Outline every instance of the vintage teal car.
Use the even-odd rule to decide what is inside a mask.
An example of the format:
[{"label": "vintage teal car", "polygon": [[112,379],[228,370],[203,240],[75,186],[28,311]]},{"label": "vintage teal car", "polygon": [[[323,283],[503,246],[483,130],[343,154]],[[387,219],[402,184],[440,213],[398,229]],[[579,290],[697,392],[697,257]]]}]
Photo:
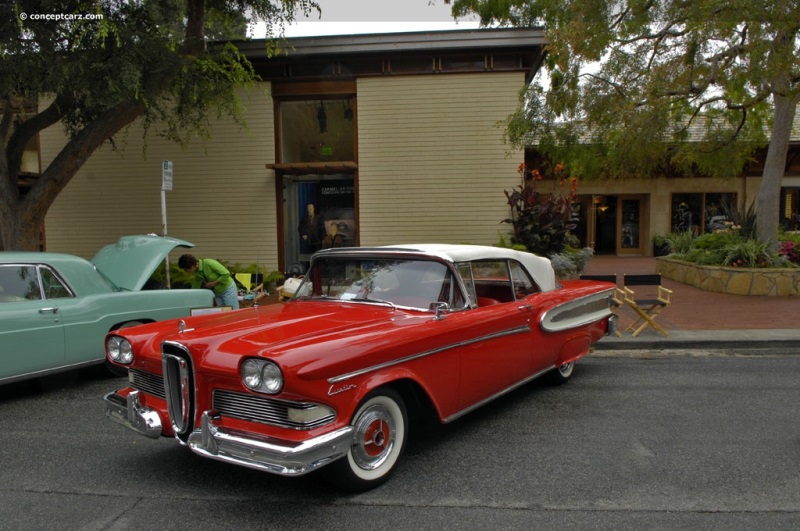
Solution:
[{"label": "vintage teal car", "polygon": [[25,252],[0,252],[0,384],[36,377],[105,362],[104,338],[109,331],[138,324],[189,315],[192,309],[213,307],[213,292],[205,289],[147,289],[146,285],[152,273],[175,247],[193,247],[191,243],[173,238],[151,235],[123,236],[116,243],[105,247],[90,261],[69,254]]}]

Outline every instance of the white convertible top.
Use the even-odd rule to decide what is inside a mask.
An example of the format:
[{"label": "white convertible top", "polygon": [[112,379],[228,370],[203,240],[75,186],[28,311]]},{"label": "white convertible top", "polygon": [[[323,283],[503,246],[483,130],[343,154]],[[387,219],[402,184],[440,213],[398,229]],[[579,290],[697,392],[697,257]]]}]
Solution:
[{"label": "white convertible top", "polygon": [[555,274],[549,259],[527,252],[523,252],[510,249],[490,246],[445,244],[403,244],[382,247],[382,249],[395,249],[419,252],[423,254],[433,255],[452,262],[461,262],[490,259],[513,259],[523,264],[536,282],[542,291],[551,291],[557,287]]}]

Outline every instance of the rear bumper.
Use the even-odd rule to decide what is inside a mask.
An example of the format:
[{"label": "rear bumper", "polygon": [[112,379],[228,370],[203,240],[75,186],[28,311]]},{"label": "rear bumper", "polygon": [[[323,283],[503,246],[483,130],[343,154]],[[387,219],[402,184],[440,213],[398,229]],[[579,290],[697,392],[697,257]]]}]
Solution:
[{"label": "rear bumper", "polygon": [[[200,429],[191,432],[186,443],[192,451],[202,456],[280,475],[297,476],[305,474],[346,455],[353,440],[353,427],[347,426],[330,433],[299,442],[277,439],[257,434],[227,429],[221,424],[221,419],[214,409],[203,413]],[[138,433],[150,438],[159,438],[162,432],[162,422],[158,411],[140,405],[139,391],[132,391],[126,399],[113,392],[105,395],[106,417]]]},{"label": "rear bumper", "polygon": [[606,335],[610,336],[611,335],[615,334],[618,329],[618,322],[619,318],[616,314],[612,314],[608,320],[608,325]]}]

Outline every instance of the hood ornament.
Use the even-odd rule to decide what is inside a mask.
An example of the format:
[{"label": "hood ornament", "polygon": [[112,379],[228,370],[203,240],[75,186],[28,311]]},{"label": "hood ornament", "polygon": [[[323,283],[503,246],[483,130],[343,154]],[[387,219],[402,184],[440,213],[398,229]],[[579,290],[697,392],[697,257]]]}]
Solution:
[{"label": "hood ornament", "polygon": [[179,333],[183,333],[186,329],[186,324],[184,320],[180,320],[178,325],[178,329]]}]

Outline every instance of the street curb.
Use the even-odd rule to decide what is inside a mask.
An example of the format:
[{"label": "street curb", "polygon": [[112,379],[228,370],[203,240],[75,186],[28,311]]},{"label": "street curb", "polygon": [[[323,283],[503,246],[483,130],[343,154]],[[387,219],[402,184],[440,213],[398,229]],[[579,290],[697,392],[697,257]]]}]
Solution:
[{"label": "street curb", "polygon": [[790,329],[788,330],[712,330],[690,331],[671,331],[668,337],[659,336],[639,337],[624,336],[620,337],[610,336],[601,339],[595,346],[595,350],[653,350],[676,349],[731,349],[795,351],[800,355],[800,330]]}]

